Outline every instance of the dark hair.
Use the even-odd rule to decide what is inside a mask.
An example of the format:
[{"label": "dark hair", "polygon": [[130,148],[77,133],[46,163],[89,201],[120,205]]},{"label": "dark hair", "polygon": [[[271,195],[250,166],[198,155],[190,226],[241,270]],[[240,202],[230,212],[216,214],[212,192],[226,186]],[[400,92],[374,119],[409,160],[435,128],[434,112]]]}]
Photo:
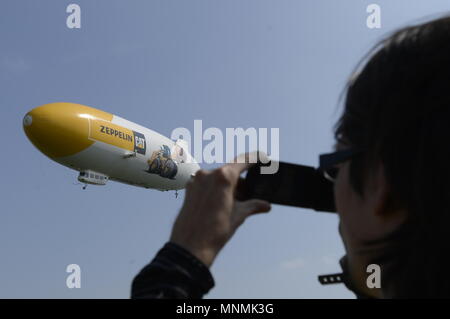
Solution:
[{"label": "dark hair", "polygon": [[450,260],[447,256],[450,242],[450,37],[450,15],[432,21],[400,29],[378,43],[369,53],[370,59],[363,60],[347,84],[344,112],[336,126],[335,135],[337,140],[345,139],[351,147],[367,149],[362,156],[351,161],[350,170],[350,180],[354,189],[363,196],[363,186],[365,175],[376,163],[382,163],[390,191],[392,204],[407,210],[409,218],[400,232],[390,238],[391,249],[384,258],[392,261],[387,273],[382,273],[382,285],[388,285],[391,297],[450,297]]}]

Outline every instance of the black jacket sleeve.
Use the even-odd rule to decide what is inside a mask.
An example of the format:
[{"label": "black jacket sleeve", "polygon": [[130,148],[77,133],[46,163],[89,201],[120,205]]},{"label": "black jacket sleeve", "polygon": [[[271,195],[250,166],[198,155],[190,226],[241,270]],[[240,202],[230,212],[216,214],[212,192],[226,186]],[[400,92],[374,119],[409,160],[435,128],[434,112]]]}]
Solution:
[{"label": "black jacket sleeve", "polygon": [[188,251],[175,243],[167,242],[164,246],[157,254],[150,264],[144,267],[138,275],[133,280],[131,292],[131,298],[135,299],[150,298],[191,298],[195,299],[202,298],[214,285],[214,280],[207,266],[206,266]]}]

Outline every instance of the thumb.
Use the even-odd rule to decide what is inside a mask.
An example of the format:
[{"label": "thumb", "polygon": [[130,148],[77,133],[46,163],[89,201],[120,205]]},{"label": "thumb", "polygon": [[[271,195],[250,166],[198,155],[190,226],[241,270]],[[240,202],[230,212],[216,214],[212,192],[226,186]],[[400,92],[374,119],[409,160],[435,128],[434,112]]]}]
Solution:
[{"label": "thumb", "polygon": [[271,207],[270,203],[264,200],[256,199],[252,199],[245,201],[241,202],[241,210],[244,218],[251,215],[260,213],[264,213],[270,211]]}]

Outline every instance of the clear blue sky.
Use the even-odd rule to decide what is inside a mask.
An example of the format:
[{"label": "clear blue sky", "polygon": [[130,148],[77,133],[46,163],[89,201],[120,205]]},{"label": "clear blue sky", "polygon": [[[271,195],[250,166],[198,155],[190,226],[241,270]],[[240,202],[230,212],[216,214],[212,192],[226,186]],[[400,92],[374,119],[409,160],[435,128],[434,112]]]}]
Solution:
[{"label": "clear blue sky", "polygon": [[[332,127],[340,112],[337,106],[339,94],[356,63],[382,35],[419,18],[450,10],[449,1],[275,0],[224,0],[218,1],[196,0],[71,1],[82,6],[82,29],[72,30],[66,27],[66,7],[70,1],[3,0],[0,6],[0,84],[1,136],[3,141],[0,228],[0,297],[37,298],[128,298],[132,279],[168,239],[172,223],[182,203],[184,192],[176,200],[174,194],[142,189],[112,182],[104,187],[89,187],[84,191],[75,184],[77,173],[46,158],[27,139],[22,129],[22,118],[27,111],[41,104],[60,101],[75,102],[103,109],[167,135],[176,127],[193,128],[193,120],[202,119],[204,127],[253,127],[280,128],[280,158],[285,161],[316,165],[318,154],[330,150],[333,144]],[[317,283],[317,275],[339,271],[337,259],[345,253],[337,229],[337,216],[273,205],[272,214],[250,218],[239,230],[211,269],[217,284],[208,296],[212,298],[354,298],[343,286],[323,287]],[[366,6],[371,3],[380,4],[382,11],[382,29],[375,30],[366,28]],[[67,289],[66,284],[66,265],[77,263],[82,269],[81,289]]]}]

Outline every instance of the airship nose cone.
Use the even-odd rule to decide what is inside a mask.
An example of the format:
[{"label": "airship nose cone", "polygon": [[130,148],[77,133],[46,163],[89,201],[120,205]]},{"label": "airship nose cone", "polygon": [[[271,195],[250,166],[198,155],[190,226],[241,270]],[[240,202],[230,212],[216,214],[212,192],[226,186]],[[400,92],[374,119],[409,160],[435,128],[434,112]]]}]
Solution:
[{"label": "airship nose cone", "polygon": [[32,122],[32,116],[31,114],[27,114],[27,116],[26,114],[23,120],[23,124],[24,128],[25,129],[30,126],[31,126]]},{"label": "airship nose cone", "polygon": [[88,138],[89,130],[89,117],[98,117],[110,120],[109,113],[104,112],[74,103],[52,103],[37,107],[26,114],[23,119],[23,128],[30,141],[42,152],[51,158],[55,158],[69,156],[77,153],[90,146],[93,142]]}]

